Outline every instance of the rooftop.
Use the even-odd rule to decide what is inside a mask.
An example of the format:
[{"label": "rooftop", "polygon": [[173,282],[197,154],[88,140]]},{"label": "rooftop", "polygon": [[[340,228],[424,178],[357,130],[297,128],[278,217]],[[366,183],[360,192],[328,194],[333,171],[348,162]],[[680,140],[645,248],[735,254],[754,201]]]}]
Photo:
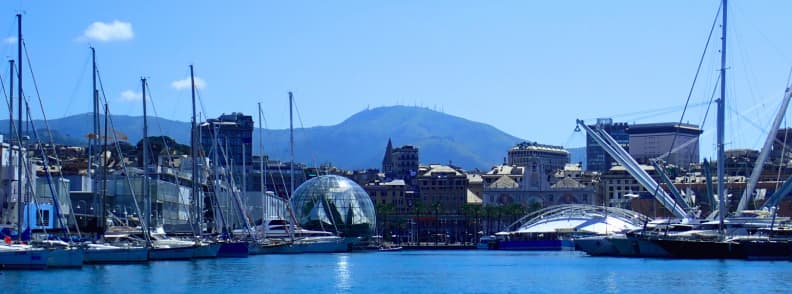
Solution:
[{"label": "rooftop", "polygon": [[570,153],[561,146],[548,145],[542,144],[535,142],[531,142],[525,141],[518,144],[511,148],[512,151],[519,150],[530,150],[548,152],[555,152],[568,154]]}]

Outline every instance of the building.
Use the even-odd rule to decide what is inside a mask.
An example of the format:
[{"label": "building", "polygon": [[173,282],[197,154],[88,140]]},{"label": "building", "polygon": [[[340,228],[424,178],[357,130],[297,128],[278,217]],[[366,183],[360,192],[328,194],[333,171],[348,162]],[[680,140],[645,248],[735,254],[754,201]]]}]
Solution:
[{"label": "building", "polygon": [[425,206],[431,206],[435,204],[439,204],[440,213],[456,214],[459,210],[467,201],[467,191],[468,179],[466,174],[458,168],[450,166],[434,164],[426,166],[420,166],[417,178],[420,200]]},{"label": "building", "polygon": [[244,163],[250,164],[252,160],[252,135],[254,124],[251,116],[245,115],[241,113],[236,112],[229,114],[223,114],[216,119],[209,119],[200,125],[200,139],[203,155],[213,159],[213,151],[215,146],[219,146],[218,153],[218,163],[222,166],[240,166]]},{"label": "building", "polygon": [[[604,172],[608,171],[614,162],[614,160],[591,136],[587,134],[586,145],[586,171],[593,171]],[[609,118],[599,118],[596,125],[592,125],[589,127],[603,129],[621,145],[625,150],[629,150],[629,136],[626,131],[628,126],[628,123],[613,123],[613,120]]]},{"label": "building", "polygon": [[545,207],[560,204],[594,204],[595,189],[584,185],[572,178],[566,177],[551,183],[554,174],[548,174],[541,164],[542,160],[538,158],[528,162],[530,167],[506,166],[496,166],[486,174],[481,176],[484,178],[483,205],[503,205],[518,204],[524,207]]},{"label": "building", "polygon": [[399,179],[386,182],[375,181],[367,184],[363,187],[370,197],[375,206],[375,207],[384,206],[390,207],[388,213],[397,214],[407,214],[411,211],[409,209],[411,204],[406,197],[408,189],[408,187],[403,180],[397,180]]},{"label": "building", "polygon": [[629,154],[640,163],[648,164],[650,159],[661,158],[667,163],[683,168],[687,169],[691,164],[699,162],[699,137],[702,131],[697,125],[690,124],[670,123],[652,123],[648,124],[637,124],[631,125],[626,129],[629,136]]},{"label": "building", "polygon": [[[594,203],[600,205],[606,205],[610,207],[626,208],[629,209],[632,199],[641,195],[648,195],[653,198],[654,191],[648,191],[622,166],[618,165],[612,167],[608,172],[604,173],[600,176],[600,182],[602,186],[604,195],[601,203]],[[656,182],[660,181],[653,166],[641,165],[640,167],[650,175]]]},{"label": "building", "polygon": [[385,174],[386,178],[390,178],[410,180],[416,176],[419,165],[419,153],[418,148],[410,145],[405,145],[397,148],[393,148],[391,140],[389,139],[384,156],[382,166],[382,170]]},{"label": "building", "polygon": [[[538,163],[542,165],[548,173],[551,173],[564,168],[564,167],[569,161],[569,152],[560,146],[546,145],[535,142],[521,142],[508,151],[508,158],[507,165],[512,166],[530,167],[529,162]],[[538,161],[533,160],[538,158]]]},{"label": "building", "polygon": [[[266,156],[255,156],[252,163],[247,165],[246,191],[262,191],[262,185],[266,186],[266,191],[272,191],[276,196],[286,199],[291,192],[292,168],[289,162],[285,162],[276,160],[271,160]],[[294,183],[294,190],[308,179],[308,170],[304,164],[298,163],[294,163],[293,171]],[[265,160],[262,166],[262,160]]]},{"label": "building", "polygon": [[788,128],[778,130],[774,141],[772,145],[770,154],[767,162],[772,162],[776,164],[788,165],[792,160],[792,133],[792,129]]}]

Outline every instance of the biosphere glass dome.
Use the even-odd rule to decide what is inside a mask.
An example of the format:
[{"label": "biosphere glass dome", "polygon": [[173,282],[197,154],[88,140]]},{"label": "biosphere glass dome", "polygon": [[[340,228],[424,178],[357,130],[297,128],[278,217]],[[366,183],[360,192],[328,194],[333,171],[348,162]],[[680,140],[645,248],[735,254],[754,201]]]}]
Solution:
[{"label": "biosphere glass dome", "polygon": [[299,186],[295,191],[291,199],[291,203],[297,220],[302,227],[313,230],[323,230],[337,233],[341,236],[348,237],[360,237],[371,236],[375,232],[376,216],[373,204],[368,194],[355,182],[344,177],[332,175],[327,175],[310,179]]}]

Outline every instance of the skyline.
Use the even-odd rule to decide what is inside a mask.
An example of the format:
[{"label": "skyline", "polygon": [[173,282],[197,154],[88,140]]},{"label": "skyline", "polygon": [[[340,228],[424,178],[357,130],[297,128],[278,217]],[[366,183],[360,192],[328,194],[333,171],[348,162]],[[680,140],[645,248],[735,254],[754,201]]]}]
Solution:
[{"label": "skyline", "polygon": [[[652,4],[623,1],[596,3],[569,1],[546,3],[503,2],[483,3],[450,1],[385,3],[351,2],[248,3],[221,7],[211,2],[123,3],[48,3],[20,1],[3,9],[6,21],[0,21],[3,57],[16,59],[16,12],[23,11],[23,34],[48,118],[57,118],[90,111],[90,45],[95,47],[101,77],[112,114],[141,115],[139,77],[149,77],[153,115],[189,122],[189,64],[194,64],[205,118],[235,111],[251,115],[257,120],[256,103],[262,102],[267,128],[288,129],[288,91],[294,92],[300,119],[295,115],[295,127],[331,126],[366,108],[396,105],[421,106],[490,125],[514,136],[531,141],[567,147],[585,146],[585,136],[573,132],[576,117],[591,123],[597,117],[611,117],[618,122],[641,123],[678,121],[719,2],[715,1],[674,1]],[[781,1],[752,2],[731,0],[728,38],[727,148],[759,148],[787,84],[792,58],[784,49],[792,45],[784,30],[783,14],[792,4]],[[716,27],[690,107],[684,122],[701,124],[719,69],[720,31]],[[701,146],[702,157],[714,153],[714,104],[703,127]],[[24,84],[27,96],[35,95],[28,63],[24,63]],[[7,84],[8,65],[0,64],[0,75]]]}]

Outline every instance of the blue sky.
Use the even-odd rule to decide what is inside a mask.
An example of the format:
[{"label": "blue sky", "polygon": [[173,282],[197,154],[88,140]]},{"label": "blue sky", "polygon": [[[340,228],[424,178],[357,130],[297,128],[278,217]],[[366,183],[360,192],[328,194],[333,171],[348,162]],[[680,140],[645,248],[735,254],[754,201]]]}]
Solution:
[{"label": "blue sky", "polygon": [[[583,134],[573,132],[576,118],[613,117],[616,121],[639,122],[678,121],[719,2],[715,0],[625,1],[110,1],[6,1],[0,11],[0,33],[3,41],[0,53],[7,59],[16,56],[16,45],[9,42],[16,34],[15,13],[23,11],[23,31],[34,72],[48,117],[61,117],[90,111],[90,45],[97,48],[97,61],[112,114],[141,115],[139,77],[148,76],[157,115],[189,122],[189,88],[178,88],[178,81],[189,77],[188,65],[193,63],[203,86],[199,91],[205,116],[213,117],[236,110],[255,115],[257,102],[262,102],[269,128],[288,127],[287,91],[294,91],[303,126],[332,125],[365,108],[394,105],[419,105],[491,125],[520,138],[569,147],[585,145]],[[729,46],[727,148],[758,148],[781,99],[792,64],[792,41],[786,12],[792,11],[791,1],[737,1],[730,1]],[[692,103],[684,121],[700,124],[717,77],[719,34],[708,51]],[[714,136],[714,105],[702,136],[702,154],[710,155]],[[27,68],[25,86],[28,95],[34,93]],[[7,83],[7,63],[3,63],[0,74]]]}]

